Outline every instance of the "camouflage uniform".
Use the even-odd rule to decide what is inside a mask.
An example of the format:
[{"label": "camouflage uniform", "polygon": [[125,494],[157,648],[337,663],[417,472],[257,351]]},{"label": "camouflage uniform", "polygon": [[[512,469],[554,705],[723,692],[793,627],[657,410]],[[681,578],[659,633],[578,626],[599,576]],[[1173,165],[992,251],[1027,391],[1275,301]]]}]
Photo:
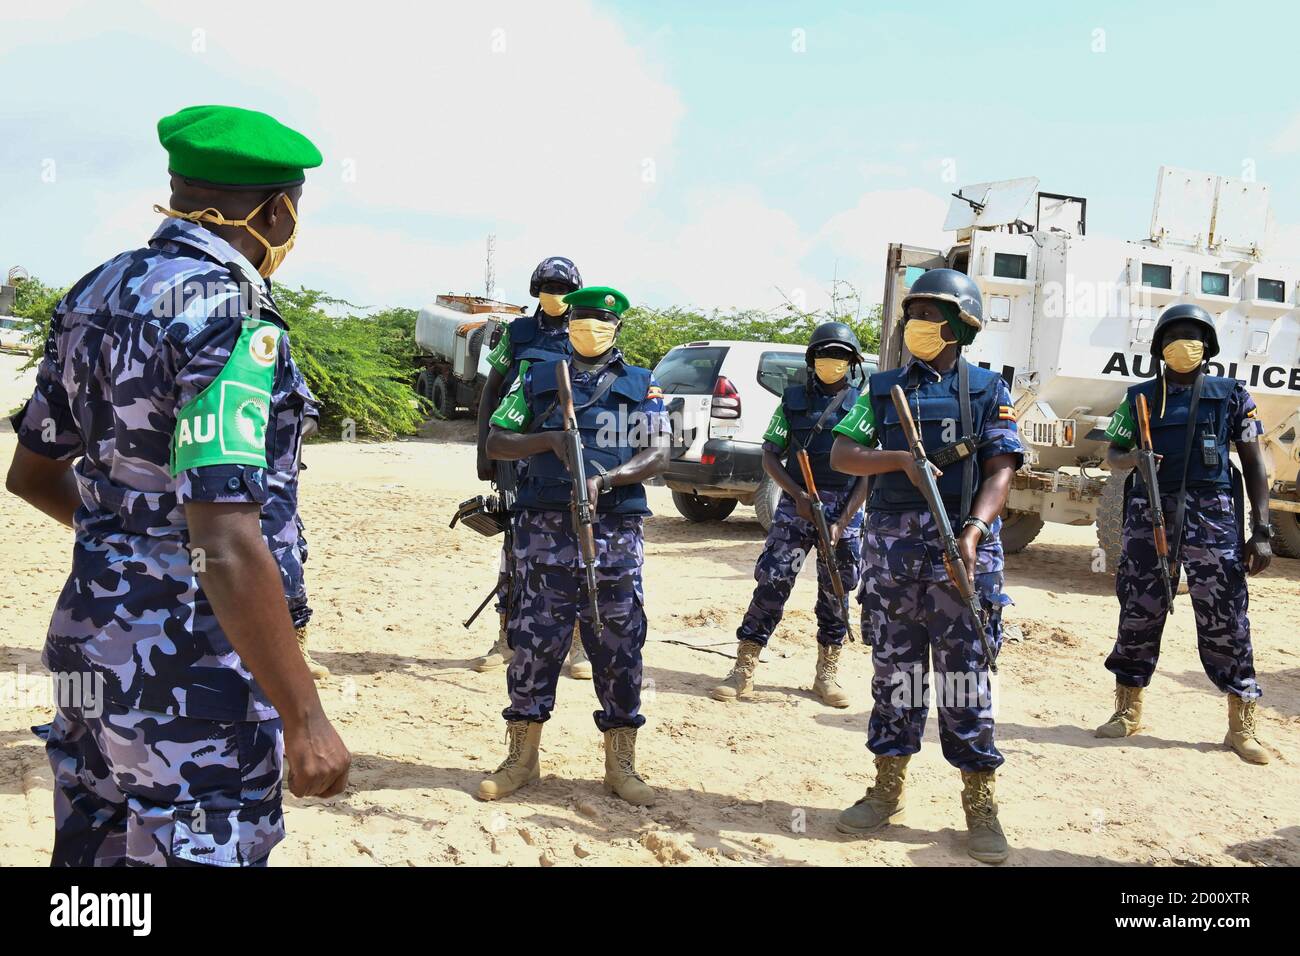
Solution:
[{"label": "camouflage uniform", "polygon": [[644,558],[641,515],[599,515],[593,529],[597,548],[597,576],[602,628],[600,634],[592,634],[588,597],[571,519],[567,512],[529,510],[516,513],[514,600],[508,625],[509,642],[514,653],[506,673],[511,705],[502,713],[507,720],[547,721],[554,709],[558,680],[572,637],[574,621],[578,621],[581,639],[592,665],[596,696],[602,707],[592,715],[601,732],[620,726],[640,727],[646,720],[639,712],[642,677],[642,651],[647,632],[641,571]]},{"label": "camouflage uniform", "polygon": [[[1158,472],[1170,548],[1177,551],[1178,563],[1170,569],[1176,585],[1184,567],[1196,624],[1199,655],[1206,674],[1218,690],[1252,701],[1262,695],[1254,670],[1242,535],[1225,467],[1221,475],[1201,476],[1189,468],[1187,500],[1181,544],[1173,542],[1172,527],[1182,470],[1179,464],[1185,439],[1184,426],[1158,428],[1159,396],[1149,395],[1155,451],[1164,456]],[[1121,558],[1116,577],[1116,592],[1121,608],[1116,644],[1105,664],[1120,683],[1131,687],[1148,687],[1155,669],[1168,608],[1155,550],[1148,491],[1140,479],[1132,484],[1125,509]],[[1263,430],[1254,402],[1242,384],[1225,385],[1219,454],[1226,466],[1229,440],[1256,441]],[[1106,437],[1123,450],[1135,444],[1131,398],[1114,415]],[[1168,382],[1168,400],[1171,406],[1186,405],[1188,387]],[[1201,398],[1202,417],[1213,422],[1214,402]]]},{"label": "camouflage uniform", "polygon": [[[295,557],[299,534],[293,499],[303,413],[312,398],[290,358],[288,335],[255,268],[227,242],[201,226],[168,217],[145,248],[120,255],[79,280],[55,310],[34,394],[13,420],[19,443],[45,457],[71,460],[83,503],[76,513],[72,570],[51,618],[43,659],[50,672],[100,681],[102,712],[61,705],[45,742],[58,783],[54,861],[105,864],[204,859],[229,866],[258,863],[284,835],[279,781],[283,750],[279,716],[222,631],[192,568],[184,506],[188,501],[259,505],[267,545],[285,572],[285,593],[301,589],[301,556]],[[253,345],[274,384],[266,393],[220,408],[219,432],[246,441],[241,464],[226,460],[172,472],[171,462],[188,437],[212,449],[212,437],[187,430],[183,414]],[[205,818],[207,835],[182,821]]]},{"label": "camouflage uniform", "polygon": [[[991,694],[983,652],[974,621],[946,574],[936,524],[928,509],[916,507],[899,481],[911,485],[900,472],[889,482],[877,475],[868,505],[863,552],[862,632],[873,648],[873,706],[867,747],[877,756],[906,756],[919,751],[931,696],[937,696],[941,744],[945,759],[964,772],[994,771],[1004,761],[995,744]],[[895,449],[905,447],[887,387],[898,382],[923,411],[915,417],[927,447],[939,448],[943,422],[955,413],[956,367],[941,375],[914,357],[904,368],[873,374],[869,391],[834,431],[864,445]],[[981,463],[998,455],[1013,454],[1018,468],[1023,453],[1005,382],[994,373],[971,367],[972,423],[981,443],[976,470],[977,490]],[[998,518],[977,550],[976,587],[988,621],[986,634],[995,651],[1001,644],[1001,611],[1011,601],[1002,591],[1003,553],[999,535],[1002,521]],[[939,483],[955,530],[959,531],[960,465],[947,469]],[[957,504],[949,501],[955,483]]]},{"label": "camouflage uniform", "polygon": [[[562,317],[557,324],[539,308],[532,315],[517,319],[505,327],[499,340],[486,359],[489,365],[503,376],[499,394],[506,394],[530,362],[567,358],[573,354],[568,334],[567,317]],[[509,576],[512,558],[503,542],[499,572]],[[495,607],[498,614],[504,614],[509,608],[508,595],[501,593]],[[514,462],[516,483],[522,475],[527,461]],[[517,325],[516,334],[512,338],[511,327]]]},{"label": "camouflage uniform", "polygon": [[[263,519],[276,535],[273,553],[281,574],[291,618],[295,630],[306,628],[313,614],[305,584],[305,567],[309,552],[304,526],[298,510],[299,472],[307,467],[301,461],[303,436],[299,430],[291,436],[287,431],[282,440],[298,442],[297,467],[294,472],[268,475],[268,484],[284,481],[277,494],[269,496]],[[319,420],[319,409],[300,371],[290,357],[294,389],[300,390],[307,398],[302,417]],[[287,430],[296,427],[289,416],[278,426]]]},{"label": "camouflage uniform", "polygon": [[[737,639],[765,646],[783,617],[784,609],[800,570],[809,559],[816,565],[818,592],[815,607],[818,644],[833,646],[843,645],[848,630],[833,592],[829,570],[816,553],[817,539],[815,524],[799,516],[794,501],[783,492],[753,574],[757,583],[749,606],[737,632]],[[800,488],[806,489],[789,441],[790,419],[794,415],[806,425],[795,435],[801,447],[810,443],[809,433],[829,401],[843,401],[851,408],[858,392],[852,389],[830,395],[816,384],[812,403],[801,401],[799,410],[788,410],[783,397],[764,436],[763,450],[787,457],[786,468]],[[829,471],[829,455],[833,428],[846,414],[844,410],[830,412],[808,450],[828,526],[838,520],[851,499],[857,480]],[[857,587],[860,579],[862,518],[860,511],[843,531],[835,547],[835,560],[847,594]],[[803,385],[792,386],[796,393],[806,392]]]},{"label": "camouflage uniform", "polygon": [[[602,732],[621,727],[640,728],[645,718],[639,713],[643,646],[647,630],[642,583],[643,546],[642,519],[649,513],[642,485],[623,485],[599,496],[594,527],[602,631],[592,634],[585,581],[568,503],[571,488],[557,459],[548,453],[530,458],[516,500],[513,585],[516,593],[507,627],[513,656],[506,673],[511,704],[502,713],[507,721],[546,722],[553,709],[559,676],[577,617],[581,638],[591,664],[600,709],[592,716]],[[589,414],[622,413],[632,427],[645,426],[639,441],[617,432],[618,447],[600,444],[589,431],[587,413],[579,413],[588,463],[597,458],[608,468],[663,438],[668,428],[661,391],[648,371],[625,364],[616,350],[608,365],[619,377]],[[550,409],[555,393],[538,387],[539,373],[554,379],[553,363],[528,365],[492,417],[492,425],[518,432],[533,428],[535,419]],[[575,404],[581,406],[598,384],[593,373],[575,364],[570,372]],[[545,431],[560,427],[559,415],[552,412],[536,428]]]},{"label": "camouflage uniform", "polygon": [[55,816],[58,828],[51,863],[55,866],[182,866],[193,863],[220,866],[265,866],[270,849],[284,836],[280,784],[283,738],[279,720],[220,722],[143,711],[108,702],[97,717],[75,707],[60,707],[53,724],[41,731],[54,774]]}]

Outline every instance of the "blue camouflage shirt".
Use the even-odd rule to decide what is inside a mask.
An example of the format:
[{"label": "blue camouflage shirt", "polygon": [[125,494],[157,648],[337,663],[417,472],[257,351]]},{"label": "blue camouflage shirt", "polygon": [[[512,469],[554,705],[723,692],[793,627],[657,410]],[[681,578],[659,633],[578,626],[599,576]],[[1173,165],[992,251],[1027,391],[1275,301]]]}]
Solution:
[{"label": "blue camouflage shirt", "polygon": [[[303,587],[296,499],[302,423],[313,397],[291,357],[287,331],[257,270],[233,246],[200,225],[168,217],[145,247],[119,255],[82,278],[56,307],[33,395],[12,420],[19,442],[34,452],[58,460],[70,459],[82,502],[74,517],[75,539],[71,571],[51,618],[43,659],[50,671],[97,675],[109,700],[137,709],[215,720],[273,719],[276,712],[227,639],[193,571],[184,507],[187,502],[258,503],[267,544],[281,569],[287,595]],[[267,389],[259,392],[234,382],[229,422],[224,386],[237,359],[260,366]],[[219,391],[221,396],[216,433],[189,413]],[[176,450],[202,441],[203,455]]]}]

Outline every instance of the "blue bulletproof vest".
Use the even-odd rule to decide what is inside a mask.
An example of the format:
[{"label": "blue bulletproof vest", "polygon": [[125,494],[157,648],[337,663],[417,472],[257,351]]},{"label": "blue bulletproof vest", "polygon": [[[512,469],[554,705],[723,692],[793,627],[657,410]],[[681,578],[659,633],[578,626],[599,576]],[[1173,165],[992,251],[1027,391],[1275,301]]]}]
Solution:
[{"label": "blue bulletproof vest", "polygon": [[[803,384],[786,387],[782,397],[782,406],[790,432],[790,439],[784,464],[787,472],[800,488],[804,487],[803,475],[796,457],[797,450],[801,447],[807,450],[815,482],[819,490],[841,490],[851,486],[858,478],[834,470],[830,464],[830,454],[835,438],[833,429],[852,409],[860,394],[857,388],[847,387],[833,395],[829,395],[816,383],[810,392]],[[813,429],[828,406],[839,402],[839,408],[827,414],[818,432],[813,435]]]},{"label": "blue bulletproof vest", "polygon": [[[584,449],[584,461],[589,478],[598,472],[591,466],[597,462],[609,471],[627,462],[642,449],[628,444],[622,429],[645,429],[632,415],[645,399],[651,382],[651,370],[619,362],[598,377],[587,377],[572,383],[573,398]],[[572,499],[572,482],[568,471],[557,456],[549,452],[526,459],[528,464],[519,484],[515,508],[529,510],[568,510]],[[561,430],[563,426],[560,410],[552,408],[557,398],[556,360],[530,366],[528,402],[534,418],[533,431]],[[614,488],[600,495],[596,505],[600,514],[649,515],[644,485],[636,484]],[[591,399],[603,375],[616,374],[613,384],[592,404]],[[546,419],[538,421],[536,417],[544,414]]]},{"label": "blue bulletproof vest", "polygon": [[[908,450],[905,435],[890,394],[893,385],[901,384],[928,454],[961,438],[961,411],[957,365],[936,382],[922,367],[910,365],[870,375],[869,390],[881,448],[887,450]],[[874,476],[868,510],[890,513],[927,509],[923,497],[902,471],[893,471]],[[978,439],[988,422],[997,418],[1000,374],[969,364],[969,381],[973,437]],[[961,505],[964,466],[957,464],[946,469],[936,483],[951,518],[958,518]],[[976,462],[971,498],[977,494],[982,478],[982,470]],[[908,374],[911,368],[918,368],[916,376]]]},{"label": "blue bulletproof vest", "polygon": [[568,358],[573,354],[569,338],[567,320],[557,328],[553,328],[544,323],[540,314],[536,313],[514,319],[508,326],[512,353],[512,364],[504,379],[499,393],[504,396],[517,377],[520,361],[538,363]]},{"label": "blue bulletproof vest", "polygon": [[[1205,375],[1197,411],[1196,433],[1187,467],[1187,488],[1230,488],[1229,431],[1229,400],[1237,384],[1236,379]],[[1191,386],[1163,393],[1159,377],[1130,386],[1126,394],[1136,423],[1136,395],[1141,394],[1146,397],[1149,410],[1153,451],[1162,456],[1157,475],[1162,493],[1177,493],[1181,484],[1184,465],[1184,453],[1192,392]],[[1202,453],[1202,437],[1208,437],[1217,451],[1217,465],[1207,464]],[[1135,493],[1145,498],[1146,488],[1140,481],[1135,484]]]}]

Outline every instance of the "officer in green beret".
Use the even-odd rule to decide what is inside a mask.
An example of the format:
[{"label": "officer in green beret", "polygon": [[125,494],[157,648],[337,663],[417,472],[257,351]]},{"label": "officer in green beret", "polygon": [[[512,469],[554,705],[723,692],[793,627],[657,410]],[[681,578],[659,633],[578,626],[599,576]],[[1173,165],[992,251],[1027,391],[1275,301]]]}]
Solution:
[{"label": "officer in green beret", "polygon": [[268,280],[292,246],[304,170],[322,162],[310,140],[260,112],[206,105],[183,110],[157,124],[171,171],[172,195],[166,218],[145,247],[122,253],[78,281],[55,309],[34,393],[12,420],[18,441],[7,488],[75,531],[71,573],[53,612],[42,659],[57,683],[80,691],[60,694],[54,722],[39,729],[53,769],[56,831],[51,863],[66,866],[261,866],[284,834],[281,776],[287,760],[289,789],[298,796],[334,796],[346,788],[351,756],[326,716],[296,636],[287,598],[304,594],[296,500],[300,442],[313,399],[291,357],[288,331],[271,298]]},{"label": "officer in green beret", "polygon": [[[311,140],[264,113],[221,106],[189,107],[158,121],[159,142],[168,150],[172,190],[171,209],[155,205],[155,211],[194,223],[202,223],[242,253],[263,279],[269,279],[292,248],[297,234],[297,209],[307,168],[316,168],[323,159]],[[297,518],[297,478],[286,489],[290,514],[280,514],[282,533],[289,534],[291,524],[299,529],[296,542],[279,541],[287,549],[282,567],[290,609],[300,650],[315,680],[330,676],[329,670],[313,658],[308,648],[308,623],[313,613],[307,599],[302,564],[306,561],[307,546],[301,520]],[[291,369],[307,402],[305,438],[315,432],[320,414],[295,364]]]},{"label": "officer in green beret", "polygon": [[[592,671],[600,708],[592,716],[605,741],[605,789],[631,803],[646,806],[656,798],[635,765],[637,731],[646,721],[640,710],[643,647],[647,632],[642,581],[644,516],[650,514],[643,482],[663,471],[668,459],[668,423],[661,390],[650,371],[625,361],[615,342],[629,303],[623,293],[609,287],[588,287],[565,295],[572,359],[521,361],[518,378],[493,415],[485,450],[492,460],[528,462],[518,481],[513,541],[515,577],[507,634],[512,653],[507,669],[509,705],[504,711],[509,745],[505,761],[479,785],[478,797],[487,801],[504,797],[540,778],[540,734],[554,707],[559,676],[577,619]],[[588,575],[588,557],[573,517],[575,484],[560,398],[562,374],[569,375],[588,501],[593,504],[590,529],[594,547],[594,574]]]}]

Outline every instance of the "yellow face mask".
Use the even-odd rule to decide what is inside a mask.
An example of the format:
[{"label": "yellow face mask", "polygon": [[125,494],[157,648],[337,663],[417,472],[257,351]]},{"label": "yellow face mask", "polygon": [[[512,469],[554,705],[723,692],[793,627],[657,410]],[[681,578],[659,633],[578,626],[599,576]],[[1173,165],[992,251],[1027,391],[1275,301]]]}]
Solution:
[{"label": "yellow face mask", "polygon": [[847,373],[849,366],[849,360],[826,357],[819,357],[814,359],[814,367],[817,378],[824,383],[832,384],[841,380]]},{"label": "yellow face mask", "polygon": [[181,212],[155,204],[153,208],[158,213],[191,221],[230,226],[240,226],[244,228],[265,247],[266,252],[257,271],[264,278],[269,278],[279,267],[293,246],[298,226],[298,221],[294,205],[287,195],[280,193],[294,223],[292,233],[283,245],[273,246],[259,233],[248,224],[273,197],[269,197],[252,210],[244,219],[238,220],[227,219],[219,210],[211,207],[202,210],[190,212]]},{"label": "yellow face mask", "polygon": [[924,361],[929,361],[936,357],[949,343],[942,338],[942,330],[947,323],[940,321],[930,321],[913,319],[907,321],[904,327],[904,343],[911,354]]},{"label": "yellow face mask", "polygon": [[568,310],[569,306],[563,302],[565,294],[555,294],[544,292],[540,292],[539,297],[540,304],[544,313],[552,317],[558,317],[563,315]]},{"label": "yellow face mask", "polygon": [[1165,344],[1162,350],[1162,354],[1166,364],[1177,372],[1186,373],[1193,371],[1200,366],[1204,358],[1204,342],[1192,340],[1180,339]]},{"label": "yellow face mask", "polygon": [[617,330],[617,323],[596,319],[576,319],[569,322],[569,337],[574,350],[580,355],[587,358],[594,358],[608,351],[613,344]]}]

